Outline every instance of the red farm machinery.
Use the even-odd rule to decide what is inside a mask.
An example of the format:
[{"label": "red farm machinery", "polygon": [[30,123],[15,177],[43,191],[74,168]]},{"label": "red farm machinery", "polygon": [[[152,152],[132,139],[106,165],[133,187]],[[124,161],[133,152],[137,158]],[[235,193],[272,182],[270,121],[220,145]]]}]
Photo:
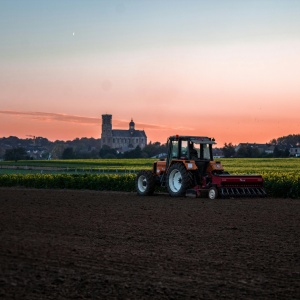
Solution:
[{"label": "red farm machinery", "polygon": [[176,136],[168,137],[167,146],[168,151],[166,159],[154,162],[152,170],[143,170],[138,173],[136,179],[136,189],[138,194],[142,196],[147,195],[152,195],[158,186],[165,187],[170,195],[174,197],[188,196],[197,197],[207,196],[211,199],[237,197],[264,197],[267,195],[263,185],[264,181],[261,175],[232,175],[225,171],[222,165],[219,161],[214,161],[212,151],[212,145],[216,144],[214,139],[208,137],[196,136]]}]

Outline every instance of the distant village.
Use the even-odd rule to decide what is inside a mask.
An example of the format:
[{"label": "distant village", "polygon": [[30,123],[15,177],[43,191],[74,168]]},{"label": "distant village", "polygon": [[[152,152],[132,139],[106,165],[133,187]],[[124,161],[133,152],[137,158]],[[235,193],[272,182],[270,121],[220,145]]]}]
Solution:
[{"label": "distant village", "polygon": [[[136,129],[133,119],[129,120],[128,129],[112,129],[112,114],[104,114],[102,117],[102,129],[100,139],[90,138],[77,138],[73,140],[64,141],[58,140],[52,142],[45,138],[31,135],[24,139],[13,136],[0,138],[0,160],[41,159],[39,160],[62,159],[66,159],[113,158],[164,158],[167,152],[166,145],[159,142],[152,142],[148,143],[146,134],[144,130]],[[300,157],[300,134],[291,134],[291,135],[280,137],[264,144],[254,143],[240,143],[236,145],[229,143],[220,148],[213,148],[213,154],[215,158],[232,157]]]}]

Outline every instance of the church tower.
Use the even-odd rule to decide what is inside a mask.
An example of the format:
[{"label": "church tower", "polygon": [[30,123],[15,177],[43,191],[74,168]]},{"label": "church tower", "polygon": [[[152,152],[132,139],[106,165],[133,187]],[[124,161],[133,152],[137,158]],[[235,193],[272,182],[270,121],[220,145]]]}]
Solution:
[{"label": "church tower", "polygon": [[110,114],[103,114],[102,117],[102,132],[101,136],[102,146],[105,145],[107,145],[111,147],[112,143],[112,115]]},{"label": "church tower", "polygon": [[129,124],[129,130],[130,132],[134,132],[135,128],[135,122],[134,124],[133,119],[131,119],[131,122]]}]

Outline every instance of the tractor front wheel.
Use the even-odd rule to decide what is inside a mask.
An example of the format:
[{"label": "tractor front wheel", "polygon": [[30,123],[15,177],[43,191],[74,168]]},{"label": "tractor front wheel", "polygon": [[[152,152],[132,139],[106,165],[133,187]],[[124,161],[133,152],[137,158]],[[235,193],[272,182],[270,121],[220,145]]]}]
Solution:
[{"label": "tractor front wheel", "polygon": [[208,192],[208,195],[209,199],[213,200],[217,198],[218,196],[218,192],[217,188],[213,187],[211,187]]},{"label": "tractor front wheel", "polygon": [[152,171],[142,170],[137,174],[136,181],[136,189],[138,194],[142,196],[146,196],[151,195],[154,193],[155,187],[155,179],[153,174]]},{"label": "tractor front wheel", "polygon": [[177,197],[184,196],[186,192],[186,190],[190,188],[192,184],[192,176],[190,172],[186,170],[185,166],[183,164],[179,163],[175,163],[175,164],[171,166],[168,172],[166,181],[167,187],[169,194],[173,197]]}]

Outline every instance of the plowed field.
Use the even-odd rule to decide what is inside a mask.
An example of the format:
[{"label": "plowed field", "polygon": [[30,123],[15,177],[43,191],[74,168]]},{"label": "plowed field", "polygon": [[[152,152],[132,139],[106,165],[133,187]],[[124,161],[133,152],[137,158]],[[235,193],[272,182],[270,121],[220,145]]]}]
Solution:
[{"label": "plowed field", "polygon": [[140,197],[132,193],[61,190],[44,190],[0,188],[0,298],[5,299],[191,299],[300,299],[300,201],[291,199],[237,199],[215,200],[183,198],[172,198],[167,195],[156,195],[152,197]]}]

